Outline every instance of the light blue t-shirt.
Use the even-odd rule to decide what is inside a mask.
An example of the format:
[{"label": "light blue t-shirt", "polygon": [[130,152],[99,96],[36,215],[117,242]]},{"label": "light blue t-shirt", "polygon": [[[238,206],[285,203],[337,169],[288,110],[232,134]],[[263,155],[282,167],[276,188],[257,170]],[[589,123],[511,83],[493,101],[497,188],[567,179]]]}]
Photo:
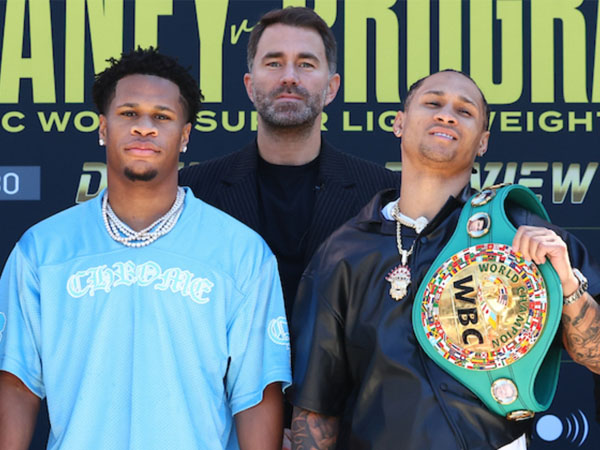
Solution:
[{"label": "light blue t-shirt", "polygon": [[291,383],[289,337],[275,258],[259,235],[233,218],[199,200],[187,190],[183,214],[170,232],[147,247],[132,249],[112,240],[103,225],[100,197],[57,214],[29,229],[14,247],[0,280],[0,369],[18,376],[37,397],[47,397],[51,426],[48,449],[153,450],[238,448],[232,415],[260,403],[265,386],[273,382]]}]

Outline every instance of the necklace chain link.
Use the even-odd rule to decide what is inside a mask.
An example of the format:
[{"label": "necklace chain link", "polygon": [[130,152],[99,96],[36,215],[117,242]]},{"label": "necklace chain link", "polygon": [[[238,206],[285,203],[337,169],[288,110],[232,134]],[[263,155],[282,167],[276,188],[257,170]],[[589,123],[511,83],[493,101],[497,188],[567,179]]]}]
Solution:
[{"label": "necklace chain link", "polygon": [[107,231],[112,239],[128,247],[137,248],[147,246],[169,232],[176,224],[183,210],[183,206],[185,197],[185,192],[182,187],[178,187],[177,194],[174,202],[168,212],[147,227],[139,231],[132,230],[129,226],[119,219],[112,209],[108,201],[108,192],[105,192],[102,201],[102,214],[104,223]]},{"label": "necklace chain link", "polygon": [[399,209],[398,202],[396,202],[391,211],[391,216],[396,220],[396,240],[398,251],[401,257],[401,265],[407,265],[408,258],[412,253],[416,242],[416,238],[413,242],[411,246],[408,250],[403,249],[401,239],[401,224],[415,229],[418,234],[427,226],[428,220],[422,216],[415,220],[401,213]]}]

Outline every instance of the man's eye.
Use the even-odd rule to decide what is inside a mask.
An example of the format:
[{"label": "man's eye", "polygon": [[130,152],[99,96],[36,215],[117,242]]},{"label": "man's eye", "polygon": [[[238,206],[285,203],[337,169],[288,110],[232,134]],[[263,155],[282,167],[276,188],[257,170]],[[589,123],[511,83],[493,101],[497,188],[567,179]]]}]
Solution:
[{"label": "man's eye", "polygon": [[303,68],[314,68],[314,65],[312,63],[308,62],[302,62],[298,65]]},{"label": "man's eye", "polygon": [[470,111],[465,109],[463,109],[459,110],[460,113],[466,116],[472,116],[471,112]]},{"label": "man's eye", "polygon": [[137,114],[133,111],[122,111],[120,114],[120,115],[128,117],[132,117],[136,115]]},{"label": "man's eye", "polygon": [[269,67],[279,67],[282,65],[278,62],[276,61],[272,61],[265,64]]},{"label": "man's eye", "polygon": [[162,114],[156,114],[155,117],[156,119],[161,120],[170,120],[170,117],[166,115]]},{"label": "man's eye", "polygon": [[440,105],[439,102],[435,101],[430,101],[426,102],[427,105],[434,106],[438,106]]}]

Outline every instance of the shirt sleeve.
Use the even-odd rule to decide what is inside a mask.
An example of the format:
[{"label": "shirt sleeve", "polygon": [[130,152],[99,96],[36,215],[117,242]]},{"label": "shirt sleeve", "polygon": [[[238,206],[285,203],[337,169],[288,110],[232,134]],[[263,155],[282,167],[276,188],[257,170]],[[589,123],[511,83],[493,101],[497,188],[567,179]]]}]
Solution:
[{"label": "shirt sleeve", "polygon": [[12,373],[17,377],[36,395],[41,398],[45,398],[45,390],[42,378],[42,367],[40,355],[40,306],[39,281],[35,271],[30,263],[17,244],[8,259],[0,280],[0,370]]},{"label": "shirt sleeve", "polygon": [[230,362],[226,377],[226,387],[233,415],[261,402],[265,386],[275,382],[281,382],[284,390],[291,384],[290,352],[290,341],[280,281],[275,257],[271,255],[259,270],[257,278],[250,286],[228,329],[228,341]]},{"label": "shirt sleeve", "polygon": [[295,303],[291,329],[294,376],[294,382],[288,397],[295,406],[325,415],[336,416],[342,414],[351,386],[345,344],[344,321],[339,308],[333,307],[329,300],[333,299],[343,305],[347,292],[344,281],[349,278],[337,272],[343,272],[342,263],[330,275],[328,270],[322,270],[316,262],[320,258],[316,257],[302,277]]}]

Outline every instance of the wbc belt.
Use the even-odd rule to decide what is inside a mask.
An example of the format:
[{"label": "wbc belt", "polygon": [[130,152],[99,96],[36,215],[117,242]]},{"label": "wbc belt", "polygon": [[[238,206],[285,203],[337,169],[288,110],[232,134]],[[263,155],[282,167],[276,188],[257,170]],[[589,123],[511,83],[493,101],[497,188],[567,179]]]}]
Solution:
[{"label": "wbc belt", "polygon": [[516,229],[506,215],[504,203],[508,200],[549,221],[547,214],[533,192],[521,185],[500,185],[488,188],[473,196],[463,209],[456,230],[448,243],[435,260],[420,286],[413,307],[412,315],[413,327],[418,341],[429,357],[447,372],[478,396],[489,409],[510,419],[525,419],[549,407],[556,389],[560,364],[561,348],[553,343],[560,320],[562,308],[562,290],[559,278],[549,262],[538,266],[510,248]]}]

